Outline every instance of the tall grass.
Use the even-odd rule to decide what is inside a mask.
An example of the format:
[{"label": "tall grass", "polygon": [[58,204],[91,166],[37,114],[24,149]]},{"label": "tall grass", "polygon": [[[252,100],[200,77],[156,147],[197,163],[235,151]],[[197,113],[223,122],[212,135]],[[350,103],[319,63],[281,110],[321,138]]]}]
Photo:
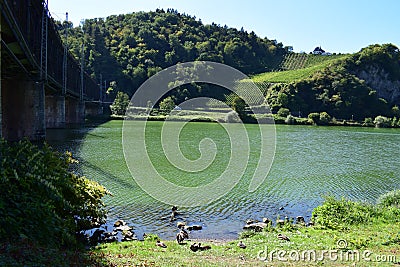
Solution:
[{"label": "tall grass", "polygon": [[400,194],[400,190],[396,190],[387,193],[379,197],[378,202],[377,200],[378,205],[374,205],[370,203],[359,202],[348,200],[344,198],[338,200],[332,197],[327,197],[322,205],[315,208],[312,214],[314,222],[319,226],[323,228],[334,229],[347,229],[353,225],[357,225],[375,223],[395,223],[400,221],[400,210],[399,206]]}]

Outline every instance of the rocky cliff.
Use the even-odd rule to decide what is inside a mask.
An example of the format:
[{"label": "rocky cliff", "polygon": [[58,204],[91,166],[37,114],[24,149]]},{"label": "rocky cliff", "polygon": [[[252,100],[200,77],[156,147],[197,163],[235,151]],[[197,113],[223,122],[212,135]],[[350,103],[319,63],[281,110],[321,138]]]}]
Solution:
[{"label": "rocky cliff", "polygon": [[395,104],[400,105],[400,80],[394,80],[389,78],[389,73],[382,68],[375,65],[370,65],[364,69],[356,72],[355,75],[360,79],[364,80],[368,86],[377,92],[378,97],[385,99],[389,104],[393,105]]}]

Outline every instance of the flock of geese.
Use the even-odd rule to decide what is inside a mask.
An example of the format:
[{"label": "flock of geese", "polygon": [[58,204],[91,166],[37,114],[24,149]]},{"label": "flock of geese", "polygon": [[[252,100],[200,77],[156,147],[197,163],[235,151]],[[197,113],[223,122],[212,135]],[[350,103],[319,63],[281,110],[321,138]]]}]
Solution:
[{"label": "flock of geese", "polygon": [[[186,244],[184,241],[185,239],[189,239],[189,235],[188,231],[185,230],[185,223],[181,222],[177,222],[177,227],[179,228],[179,232],[176,235],[176,239],[177,243],[181,245]],[[190,245],[190,249],[194,252],[207,250],[211,249],[211,245],[203,245],[200,243],[194,243]],[[177,214],[178,216],[177,207],[173,206],[171,210],[172,210],[171,218],[170,221],[172,221],[176,220]],[[277,237],[278,239],[286,241],[290,241],[290,239],[286,236],[282,234],[278,234]],[[159,240],[156,241],[156,246],[158,246],[162,248],[167,248],[166,244]],[[242,249],[246,249],[247,246],[245,245],[243,241],[240,240],[237,245],[238,247]]]}]

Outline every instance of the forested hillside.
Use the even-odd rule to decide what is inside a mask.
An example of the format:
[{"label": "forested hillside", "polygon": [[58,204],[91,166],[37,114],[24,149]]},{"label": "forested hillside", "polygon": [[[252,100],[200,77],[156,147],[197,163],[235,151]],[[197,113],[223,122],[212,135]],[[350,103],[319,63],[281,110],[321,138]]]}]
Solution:
[{"label": "forested hillside", "polygon": [[199,60],[213,61],[227,64],[240,70],[247,74],[269,71],[277,68],[289,49],[276,41],[258,37],[254,32],[249,33],[245,31],[214,24],[206,25],[196,18],[171,9],[166,11],[160,9],[153,12],[140,12],[123,15],[110,16],[105,19],[87,19],[82,27],[60,27],[60,33],[64,39],[65,28],[68,30],[68,43],[71,51],[77,58],[81,58],[81,46],[84,39],[85,45],[85,60],[88,72],[99,81],[101,76],[115,89],[113,95],[119,90],[126,92],[131,95],[146,79],[162,69],[180,62]]},{"label": "forested hillside", "polygon": [[[290,48],[276,41],[258,37],[254,32],[248,32],[214,24],[206,25],[196,18],[171,9],[166,11],[140,12],[123,15],[115,15],[104,18],[86,20],[82,27],[73,27],[69,23],[60,24],[60,33],[65,42],[65,31],[68,31],[68,42],[70,51],[80,60],[82,53],[81,47],[84,42],[84,57],[86,70],[98,81],[106,81],[106,87],[109,91],[108,99],[113,101],[118,91],[126,92],[130,97],[144,81],[159,71],[180,62],[203,60],[225,63],[249,75],[254,75],[253,80],[263,87],[267,101],[274,113],[283,108],[295,115],[305,117],[310,113],[325,112],[338,119],[361,119],[382,115],[392,117],[399,116],[398,107],[400,103],[400,50],[392,44],[372,45],[355,54],[326,56],[322,55],[298,54],[290,52]],[[207,85],[190,84],[169,94],[177,105],[184,99],[207,95],[224,101],[227,91],[218,87]]]}]

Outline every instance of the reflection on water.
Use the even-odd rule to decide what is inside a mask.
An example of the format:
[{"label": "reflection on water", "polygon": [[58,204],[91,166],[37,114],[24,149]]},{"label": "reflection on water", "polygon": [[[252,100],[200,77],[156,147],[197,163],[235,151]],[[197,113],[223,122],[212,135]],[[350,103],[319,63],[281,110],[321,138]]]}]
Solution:
[{"label": "reflection on water", "polygon": [[[253,193],[247,193],[249,181],[256,165],[258,141],[256,137],[257,133],[250,124],[247,128],[253,150],[247,170],[238,185],[224,197],[208,205],[194,208],[179,208],[180,214],[179,220],[184,220],[190,223],[203,225],[203,230],[190,234],[194,238],[236,238],[247,219],[252,218],[261,220],[264,216],[273,219],[286,216],[293,217],[300,215],[309,220],[312,210],[322,202],[324,195],[344,196],[352,199],[373,202],[381,194],[400,187],[398,161],[400,150],[400,131],[396,129],[381,129],[293,126],[277,125],[277,149],[274,163],[266,180],[258,190]],[[135,227],[136,234],[140,237],[142,232],[158,234],[161,238],[173,238],[176,232],[176,222],[169,222],[170,206],[158,202],[147,195],[137,185],[127,169],[122,151],[121,133],[122,121],[111,121],[96,127],[92,126],[83,129],[55,130],[48,131],[48,142],[60,150],[71,150],[81,161],[81,170],[87,177],[97,180],[108,188],[115,195],[106,199],[109,210],[109,222],[111,223],[118,218],[123,219]],[[162,122],[151,122],[148,129],[149,155],[156,163],[157,168],[172,181],[179,178],[181,183],[183,178],[189,184],[199,182],[192,180],[211,175],[205,172],[197,175],[178,176],[162,154],[162,149],[158,135],[162,126]],[[217,124],[191,123],[182,134],[182,143],[186,144],[183,153],[188,154],[187,147],[191,147],[190,142],[194,144],[192,153],[196,154],[199,142],[206,132],[217,143],[224,144],[227,134],[219,129]],[[226,164],[224,149],[219,149],[216,159],[221,165]],[[209,170],[213,172],[222,171],[218,166]]]}]

